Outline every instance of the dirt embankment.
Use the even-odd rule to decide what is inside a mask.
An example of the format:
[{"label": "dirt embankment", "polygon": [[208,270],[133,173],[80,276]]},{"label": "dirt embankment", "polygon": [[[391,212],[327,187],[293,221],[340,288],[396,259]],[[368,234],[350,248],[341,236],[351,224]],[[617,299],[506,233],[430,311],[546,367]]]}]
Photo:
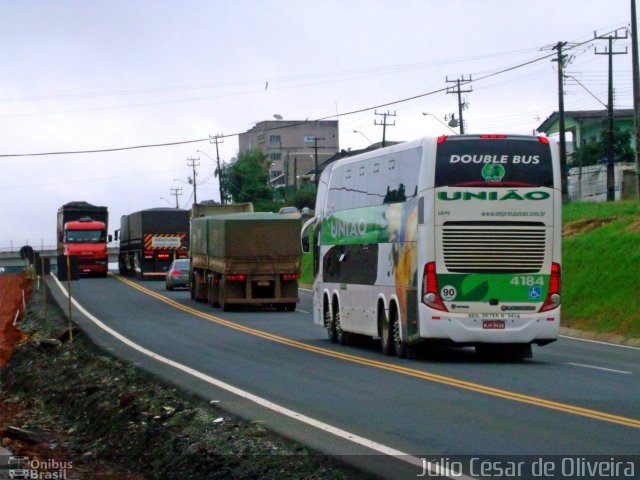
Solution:
[{"label": "dirt embankment", "polygon": [[[91,343],[82,332],[75,332],[73,344],[69,345],[65,318],[55,305],[50,305],[44,317],[41,292],[34,291],[26,317],[20,324],[27,338],[15,351],[8,364],[1,370],[0,417],[0,439],[13,453],[73,465],[65,472],[66,478],[101,479],[264,479],[298,478],[303,479],[368,479],[372,477],[272,433],[259,423],[249,423],[197,398],[191,397],[104,353]],[[12,427],[18,427],[23,431],[18,436]]]},{"label": "dirt embankment", "polygon": [[31,292],[30,283],[26,276],[22,274],[17,274],[13,275],[0,275],[0,369],[4,366],[10,357],[17,343],[23,339],[23,335],[21,331],[13,325],[15,319],[24,313],[23,302],[23,291],[25,300],[29,298]]}]

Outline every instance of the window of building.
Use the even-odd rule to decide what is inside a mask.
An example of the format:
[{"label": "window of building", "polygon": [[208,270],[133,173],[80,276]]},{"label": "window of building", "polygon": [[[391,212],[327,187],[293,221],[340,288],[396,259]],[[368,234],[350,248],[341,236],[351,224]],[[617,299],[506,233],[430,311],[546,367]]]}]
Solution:
[{"label": "window of building", "polygon": [[279,135],[270,135],[270,143],[273,144],[277,144],[281,142],[281,136]]},{"label": "window of building", "polygon": [[281,159],[281,153],[279,152],[274,152],[270,154],[270,158],[272,161],[276,161]]},{"label": "window of building", "polygon": [[271,173],[271,177],[272,179],[277,177],[281,175],[282,175],[283,172],[280,170],[272,170]]}]

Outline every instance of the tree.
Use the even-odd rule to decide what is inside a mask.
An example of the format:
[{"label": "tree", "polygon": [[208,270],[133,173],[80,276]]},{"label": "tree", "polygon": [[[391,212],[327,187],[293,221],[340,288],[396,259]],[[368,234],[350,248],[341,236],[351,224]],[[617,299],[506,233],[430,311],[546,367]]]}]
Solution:
[{"label": "tree", "polygon": [[[597,142],[587,144],[575,150],[572,161],[569,164],[570,167],[578,167],[581,163],[583,167],[591,165],[595,165],[607,158],[607,140],[608,134],[606,129],[602,129]],[[614,134],[614,152],[615,162],[635,162],[635,154],[631,144],[631,131],[622,131],[616,127]]]},{"label": "tree", "polygon": [[224,176],[226,185],[225,191],[236,203],[249,202],[256,202],[272,200],[273,196],[273,189],[268,185],[269,175],[268,171],[269,165],[268,156],[260,150],[254,149],[241,151],[236,158],[231,160],[231,164],[225,168]]},{"label": "tree", "polygon": [[313,190],[299,189],[289,197],[289,204],[295,206],[299,209],[306,207],[313,209],[315,206],[315,202],[316,194],[315,189]]}]

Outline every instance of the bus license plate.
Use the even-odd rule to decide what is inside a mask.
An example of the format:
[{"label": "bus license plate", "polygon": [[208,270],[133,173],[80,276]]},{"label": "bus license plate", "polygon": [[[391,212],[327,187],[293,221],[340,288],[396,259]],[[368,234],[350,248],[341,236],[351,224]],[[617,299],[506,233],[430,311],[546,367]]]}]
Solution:
[{"label": "bus license plate", "polygon": [[505,322],[501,320],[486,320],[482,322],[483,329],[505,329]]}]

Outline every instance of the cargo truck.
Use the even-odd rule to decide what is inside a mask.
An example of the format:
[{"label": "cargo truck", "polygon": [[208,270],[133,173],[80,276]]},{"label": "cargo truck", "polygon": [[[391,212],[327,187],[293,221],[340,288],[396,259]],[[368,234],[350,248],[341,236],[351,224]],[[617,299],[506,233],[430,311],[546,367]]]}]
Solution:
[{"label": "cargo truck", "polygon": [[253,204],[250,202],[230,204],[221,204],[210,201],[205,201],[201,203],[193,203],[191,210],[191,219],[206,216],[222,214],[246,212],[254,212]]},{"label": "cargo truck", "polygon": [[197,301],[206,301],[212,306],[218,306],[226,311],[241,305],[275,306],[278,310],[294,311],[298,300],[298,281],[301,269],[300,220],[271,213],[234,213],[193,218],[191,226],[191,251],[190,288],[191,298]]},{"label": "cargo truck", "polygon": [[107,242],[111,240],[111,236],[107,235],[108,223],[108,209],[104,206],[96,206],[83,201],[72,201],[58,208],[57,221],[57,254],[78,258],[79,273],[85,275],[107,276],[108,271],[108,263]]},{"label": "cargo truck", "polygon": [[132,213],[121,217],[121,226],[115,237],[120,240],[118,262],[120,274],[135,276],[140,279],[164,279],[171,262],[176,258],[188,258],[189,238],[189,210],[170,208],[153,208]]}]

